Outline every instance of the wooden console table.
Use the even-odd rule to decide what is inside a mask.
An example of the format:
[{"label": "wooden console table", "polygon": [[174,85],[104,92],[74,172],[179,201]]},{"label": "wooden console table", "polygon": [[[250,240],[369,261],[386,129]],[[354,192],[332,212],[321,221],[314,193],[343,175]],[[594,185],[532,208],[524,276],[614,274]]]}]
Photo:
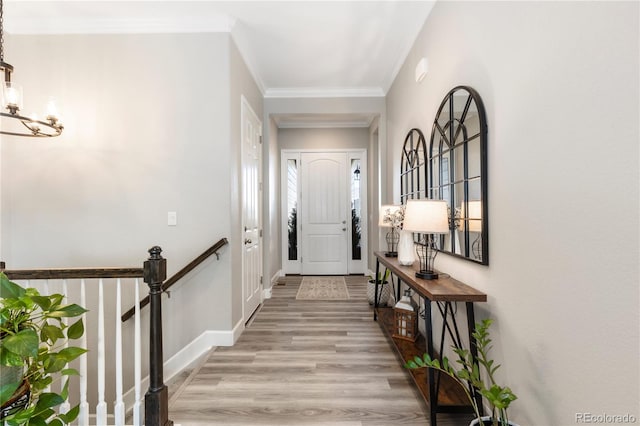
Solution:
[{"label": "wooden console table", "polygon": [[[433,358],[442,353],[447,335],[450,339],[450,344],[460,348],[464,347],[456,320],[456,302],[464,302],[466,306],[468,335],[468,346],[473,357],[477,359],[477,349],[471,336],[475,327],[474,302],[486,302],[487,295],[450,277],[431,280],[420,279],[415,276],[417,266],[404,266],[399,264],[396,258],[386,257],[384,252],[375,252],[376,260],[376,276],[379,276],[381,264],[399,279],[396,291],[396,301],[400,298],[401,282],[409,287],[423,299],[425,308],[424,312],[425,338],[421,334],[415,343],[392,337],[394,316],[392,307],[379,307],[378,284],[376,283],[374,316],[393,343],[404,363],[418,355],[422,356],[425,351]],[[464,392],[456,382],[448,376],[428,367],[427,369],[408,370],[429,408],[431,426],[437,426],[436,413],[474,412]],[[443,319],[440,334],[441,340],[439,350],[435,351],[433,339],[432,305],[437,307]],[[474,397],[482,411],[481,395],[473,392]]]}]

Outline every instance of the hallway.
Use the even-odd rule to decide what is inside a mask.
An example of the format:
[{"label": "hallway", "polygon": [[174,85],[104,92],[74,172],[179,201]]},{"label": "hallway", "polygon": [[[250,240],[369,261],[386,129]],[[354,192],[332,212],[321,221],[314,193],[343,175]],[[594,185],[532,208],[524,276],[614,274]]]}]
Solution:
[{"label": "hallway", "polygon": [[[178,389],[169,406],[170,419],[180,425],[308,425],[357,426],[426,425],[427,410],[378,326],[372,319],[371,309],[366,302],[367,277],[347,275],[346,280],[350,297],[349,301],[298,301],[296,296],[301,276],[281,278],[283,284],[274,287],[272,298],[266,301],[253,322],[243,333],[234,347],[218,347],[209,357],[200,370]],[[438,417],[441,426],[467,425],[469,417]]]}]

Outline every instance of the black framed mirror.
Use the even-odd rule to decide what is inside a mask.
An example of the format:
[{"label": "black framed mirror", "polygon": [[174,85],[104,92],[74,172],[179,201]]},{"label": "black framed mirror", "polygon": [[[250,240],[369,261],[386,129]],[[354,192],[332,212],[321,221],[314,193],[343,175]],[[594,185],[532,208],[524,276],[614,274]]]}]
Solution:
[{"label": "black framed mirror", "polygon": [[427,198],[427,147],[425,138],[421,130],[417,128],[413,128],[407,134],[404,141],[401,162],[401,191],[400,196],[401,204],[405,206],[407,199],[416,199]]},{"label": "black framed mirror", "polygon": [[440,199],[448,201],[450,232],[440,237],[439,251],[485,265],[489,264],[488,236],[487,161],[487,127],[485,111],[481,98],[475,90],[466,86],[458,86],[451,90],[444,98],[438,110],[433,124],[428,153],[428,197],[434,199]]}]

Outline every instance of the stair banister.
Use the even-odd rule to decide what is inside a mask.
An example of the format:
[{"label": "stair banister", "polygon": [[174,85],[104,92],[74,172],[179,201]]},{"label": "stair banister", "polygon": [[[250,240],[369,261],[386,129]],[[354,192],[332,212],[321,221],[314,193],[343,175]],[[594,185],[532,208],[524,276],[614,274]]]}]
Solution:
[{"label": "stair banister", "polygon": [[162,336],[162,301],[163,283],[166,278],[166,260],[161,255],[161,247],[155,246],[149,250],[150,256],[148,260],[144,262],[144,281],[149,285],[150,311],[150,363],[149,388],[145,396],[145,426],[172,426],[173,422],[168,419],[168,390],[163,381],[163,359]]}]

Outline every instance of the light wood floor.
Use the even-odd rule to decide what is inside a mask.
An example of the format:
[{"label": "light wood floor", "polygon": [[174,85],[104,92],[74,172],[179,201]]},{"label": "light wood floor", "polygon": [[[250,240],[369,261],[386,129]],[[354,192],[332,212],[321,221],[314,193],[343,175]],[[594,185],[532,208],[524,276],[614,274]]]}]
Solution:
[{"label": "light wood floor", "polygon": [[[366,300],[366,277],[349,275],[346,279],[350,296],[349,301],[297,301],[295,297],[302,277],[287,277],[283,279],[284,285],[274,286],[272,298],[267,301],[233,347],[221,347],[212,352],[201,368],[176,390],[171,399],[169,410],[171,420],[182,425],[312,425],[359,426],[428,425],[428,411],[378,325],[372,319],[372,312]],[[468,425],[470,417],[438,416],[438,424],[442,426]]]}]

